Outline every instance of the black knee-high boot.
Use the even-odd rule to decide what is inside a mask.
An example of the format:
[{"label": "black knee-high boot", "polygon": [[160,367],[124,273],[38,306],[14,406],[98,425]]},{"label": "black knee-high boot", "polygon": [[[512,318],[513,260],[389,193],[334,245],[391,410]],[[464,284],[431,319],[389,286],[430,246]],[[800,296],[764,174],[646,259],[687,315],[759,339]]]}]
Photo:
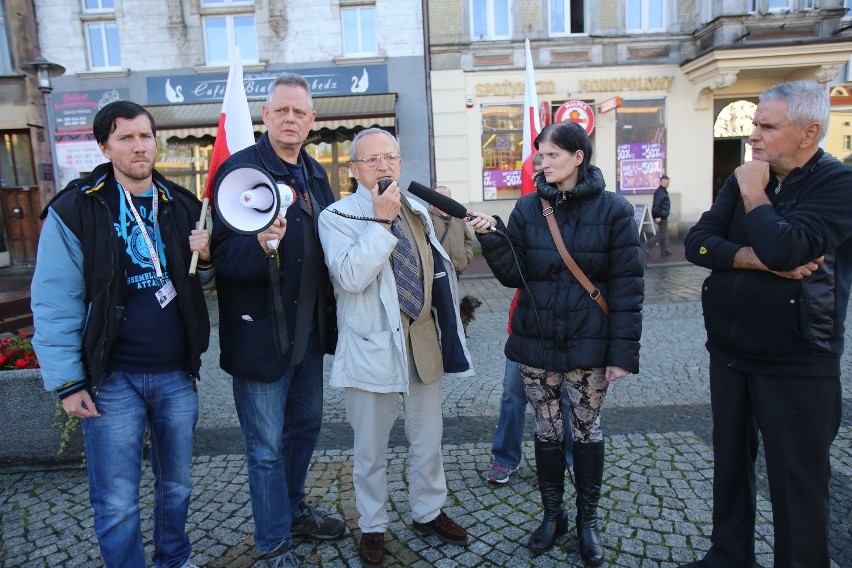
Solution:
[{"label": "black knee-high boot", "polygon": [[556,538],[563,535],[567,532],[567,518],[563,507],[565,462],[562,444],[558,442],[545,442],[535,439],[535,456],[538,482],[544,511],[544,517],[542,523],[532,534],[527,545],[530,550],[537,554],[547,551],[552,547]]},{"label": "black knee-high boot", "polygon": [[598,527],[597,510],[601,488],[604,464],[604,441],[589,443],[575,443],[573,448],[574,452],[574,471],[576,480],[577,530],[580,556],[586,565],[599,566],[604,560],[604,549],[602,544]]}]

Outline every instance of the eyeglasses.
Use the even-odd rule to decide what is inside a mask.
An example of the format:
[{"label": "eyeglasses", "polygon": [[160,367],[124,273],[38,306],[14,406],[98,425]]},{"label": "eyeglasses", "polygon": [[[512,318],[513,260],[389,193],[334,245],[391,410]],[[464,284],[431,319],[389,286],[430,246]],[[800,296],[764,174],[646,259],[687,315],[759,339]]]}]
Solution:
[{"label": "eyeglasses", "polygon": [[397,154],[380,154],[361,159],[351,160],[352,163],[361,162],[369,167],[374,168],[379,164],[379,160],[384,160],[389,167],[397,164],[401,158],[401,156]]}]

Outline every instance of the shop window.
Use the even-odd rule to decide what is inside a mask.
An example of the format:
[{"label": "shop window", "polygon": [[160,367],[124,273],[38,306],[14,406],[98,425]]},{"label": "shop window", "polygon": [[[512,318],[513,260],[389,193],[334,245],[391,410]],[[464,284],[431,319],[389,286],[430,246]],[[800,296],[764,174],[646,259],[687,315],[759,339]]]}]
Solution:
[{"label": "shop window", "polygon": [[584,0],[550,0],[549,21],[549,25],[550,35],[555,36],[574,34],[582,34],[586,32],[585,23],[585,19]]},{"label": "shop window", "polygon": [[375,7],[370,5],[354,6],[341,7],[341,16],[343,55],[347,57],[375,55],[377,51]]},{"label": "shop window", "polygon": [[6,10],[4,4],[0,2],[0,76],[7,75],[14,75],[15,71],[12,65],[12,61],[6,17]]},{"label": "shop window", "polygon": [[311,134],[308,140],[316,140],[305,145],[306,152],[320,163],[327,172],[335,199],[340,199],[349,195],[354,192],[356,185],[353,184],[348,167],[350,156],[351,141],[355,134],[355,130],[345,130],[333,131],[322,129],[322,135]]},{"label": "shop window", "polygon": [[212,154],[214,138],[210,136],[204,136],[199,138],[191,137],[183,138],[171,137],[163,143],[163,138],[160,138],[158,156],[154,167],[168,179],[190,190],[200,199],[204,197],[207,182],[210,159]]},{"label": "shop window", "polygon": [[510,0],[470,0],[471,28],[471,35],[473,40],[484,40],[509,39],[511,34],[510,23],[511,19],[510,12]]},{"label": "shop window", "polygon": [[7,131],[0,133],[2,137],[2,145],[0,145],[0,187],[30,187],[36,185],[31,146],[29,134],[27,131]]},{"label": "shop window", "polygon": [[629,100],[625,99],[616,112],[616,188],[618,193],[629,194],[652,193],[658,186],[660,176],[666,172],[666,116],[665,99],[647,99]]},{"label": "shop window", "polygon": [[640,32],[663,31],[665,23],[665,0],[626,0],[626,28],[628,32]]},{"label": "shop window", "polygon": [[483,200],[514,199],[520,197],[523,135],[523,104],[504,104],[482,105],[482,128]]},{"label": "shop window", "polygon": [[94,70],[119,68],[121,63],[119,37],[117,24],[113,21],[98,21],[85,24],[90,69]]}]

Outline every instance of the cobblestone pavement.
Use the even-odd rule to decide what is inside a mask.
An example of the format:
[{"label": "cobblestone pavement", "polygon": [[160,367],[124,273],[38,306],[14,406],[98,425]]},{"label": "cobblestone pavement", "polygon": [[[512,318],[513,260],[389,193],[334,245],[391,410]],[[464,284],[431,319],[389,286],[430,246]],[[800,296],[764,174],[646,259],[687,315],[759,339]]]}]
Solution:
[{"label": "cobblestone pavement", "polygon": [[[707,363],[699,297],[704,270],[683,264],[648,267],[641,372],[616,384],[608,393],[602,417],[607,446],[605,475],[600,514],[608,567],[672,567],[700,556],[710,546],[712,458]],[[501,394],[507,307],[513,293],[486,276],[461,279],[462,293],[477,295],[483,302],[469,328],[468,342],[478,374],[474,378],[444,380],[444,457],[450,496],[446,512],[470,531],[472,543],[466,548],[445,545],[412,530],[405,478],[407,452],[401,419],[393,430],[389,454],[390,524],[387,540],[387,566],[582,566],[572,531],[550,552],[534,558],[523,545],[541,517],[534,470],[530,417],[521,470],[503,487],[484,483]],[[205,358],[193,474],[195,484],[189,521],[196,565],[215,567],[248,567],[256,563],[245,460],[228,377],[217,368],[216,336]],[[99,558],[88,498],[85,471],[79,468],[47,470],[0,471],[0,563],[4,566],[99,566]],[[327,389],[323,431],[308,480],[309,498],[323,510],[343,516],[350,530],[336,543],[297,542],[296,551],[304,566],[343,567],[358,566],[357,541],[359,534],[351,480],[352,434],[346,420],[340,389]],[[833,478],[831,488],[833,566],[852,566],[852,388],[849,381],[852,359],[848,354],[843,361],[844,420],[832,452]],[[772,521],[764,470],[760,469],[757,534],[758,563],[772,567]],[[142,490],[143,530],[150,558],[152,476],[146,469]],[[572,518],[574,495],[569,483],[565,501]]]}]

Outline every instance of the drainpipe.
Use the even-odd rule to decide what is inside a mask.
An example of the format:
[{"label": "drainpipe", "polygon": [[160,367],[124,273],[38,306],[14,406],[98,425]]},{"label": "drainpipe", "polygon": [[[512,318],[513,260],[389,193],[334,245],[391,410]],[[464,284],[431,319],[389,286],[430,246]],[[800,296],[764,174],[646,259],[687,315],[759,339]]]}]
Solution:
[{"label": "drainpipe", "polygon": [[424,56],[427,119],[429,162],[430,174],[430,187],[434,188],[437,184],[436,175],[434,140],[434,131],[432,105],[431,80],[431,51],[429,25],[429,21],[428,0],[421,0],[422,7]]}]

